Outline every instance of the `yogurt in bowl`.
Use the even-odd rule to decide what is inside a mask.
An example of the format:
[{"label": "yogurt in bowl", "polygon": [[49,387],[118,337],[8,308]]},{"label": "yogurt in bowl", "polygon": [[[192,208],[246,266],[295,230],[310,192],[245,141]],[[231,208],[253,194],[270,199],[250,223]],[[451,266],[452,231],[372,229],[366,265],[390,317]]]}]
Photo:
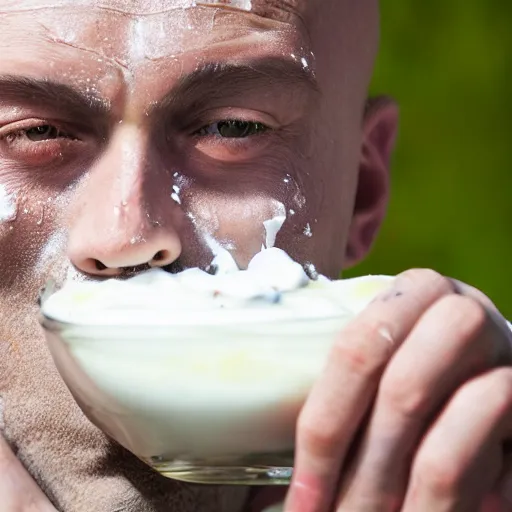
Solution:
[{"label": "yogurt in bowl", "polygon": [[77,402],[90,420],[125,447],[165,476],[195,483],[288,484],[292,474],[295,427],[298,414],[315,380],[321,372],[337,333],[378,293],[389,286],[391,277],[370,276],[349,280],[331,281],[321,276],[314,280],[309,279],[302,267],[277,248],[264,250],[255,256],[245,271],[230,267],[212,275],[196,268],[173,274],[155,269],[129,279],[69,283],[42,302],[42,323],[51,353],[58,369]]}]

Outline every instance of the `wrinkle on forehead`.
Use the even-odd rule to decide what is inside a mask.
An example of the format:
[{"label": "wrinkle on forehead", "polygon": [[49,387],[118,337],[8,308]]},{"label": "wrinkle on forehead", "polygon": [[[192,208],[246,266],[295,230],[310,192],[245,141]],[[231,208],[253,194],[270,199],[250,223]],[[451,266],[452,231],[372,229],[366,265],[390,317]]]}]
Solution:
[{"label": "wrinkle on forehead", "polygon": [[[58,0],[0,0],[0,21],[20,17],[22,22],[31,13],[37,16],[37,23],[43,30],[43,38],[52,43],[84,51],[125,70],[132,64],[169,58],[182,54],[185,49],[192,51],[232,39],[246,38],[250,31],[253,37],[266,33],[286,30],[294,27],[306,36],[300,9],[308,0]],[[266,37],[265,45],[271,42]],[[255,45],[263,41],[254,40]]]},{"label": "wrinkle on forehead", "polygon": [[[264,20],[260,23],[256,23],[257,18],[241,19],[234,13],[223,12],[208,9],[193,13],[188,11],[177,12],[172,16],[163,14],[147,17],[120,18],[116,23],[117,14],[107,18],[98,17],[97,13],[88,11],[75,12],[61,17],[59,22],[39,22],[43,37],[49,42],[94,54],[99,58],[127,69],[134,65],[150,61],[154,62],[163,59],[176,59],[184,52],[196,52],[206,47],[211,54],[219,46],[252,41],[254,44],[265,43],[267,51],[280,44],[286,29],[278,30],[277,23],[273,20]],[[116,30],[110,29],[114,25]]]},{"label": "wrinkle on forehead", "polygon": [[199,6],[206,7],[225,8],[236,10],[248,11],[259,16],[272,18],[278,21],[288,21],[292,18],[302,18],[307,5],[318,3],[314,0],[255,0],[108,0],[104,1],[88,0],[50,0],[46,1],[30,0],[4,0],[0,7],[0,14],[19,13],[44,10],[53,10],[65,8],[85,8],[116,13],[128,16],[144,16],[168,13],[178,9],[184,9]]},{"label": "wrinkle on forehead", "polygon": [[[197,0],[196,5],[213,6],[236,10],[245,10],[262,17],[274,19],[277,21],[285,22],[302,21],[305,14],[305,9],[308,3],[307,0]],[[316,3],[312,0],[309,4]]]},{"label": "wrinkle on forehead", "polygon": [[[226,45],[253,44],[268,51],[276,51],[285,38],[297,40],[307,33],[300,22],[300,16],[293,15],[298,22],[291,22],[291,1],[296,2],[305,0],[252,0],[256,12],[242,11],[226,4],[227,0],[155,0],[149,2],[142,0],[112,0],[97,2],[90,0],[0,0],[0,9],[12,16],[3,16],[7,31],[19,31],[20,23],[36,23],[38,36],[55,47],[67,48],[82,51],[101,62],[106,62],[126,71],[134,71],[134,67],[153,62],[167,60],[169,64],[180,64],[176,61],[184,53],[194,53],[197,61],[201,60],[205,48],[212,55]],[[15,36],[17,48],[27,46]],[[283,6],[279,16],[273,10],[276,6]],[[32,17],[29,13],[32,7],[37,10]],[[305,39],[299,46],[308,46]],[[2,43],[12,46],[12,41]]]},{"label": "wrinkle on forehead", "polygon": [[0,13],[16,13],[67,8],[83,8],[110,11],[129,16],[149,15],[169,12],[176,9],[181,9],[194,6],[195,4],[194,0],[110,0],[106,1],[86,0],[51,0],[47,1],[29,0],[3,0]]}]

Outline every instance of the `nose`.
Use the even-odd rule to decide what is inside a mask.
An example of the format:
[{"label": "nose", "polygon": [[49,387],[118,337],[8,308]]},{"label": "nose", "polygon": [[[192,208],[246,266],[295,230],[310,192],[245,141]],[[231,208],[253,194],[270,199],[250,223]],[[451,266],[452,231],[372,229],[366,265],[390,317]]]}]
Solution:
[{"label": "nose", "polygon": [[102,156],[96,161],[77,191],[78,198],[69,229],[68,256],[73,265],[84,273],[99,277],[116,276],[150,267],[161,267],[171,264],[180,256],[182,248],[179,234],[182,215],[180,207],[172,200],[170,191],[172,185],[169,176],[161,162],[152,154],[148,142],[139,129],[125,125],[115,136]]},{"label": "nose", "polygon": [[144,270],[151,267],[164,267],[174,262],[181,252],[181,245],[177,239],[162,230],[155,228],[154,230],[148,229],[140,229],[138,237],[131,237],[129,242],[120,239],[129,236],[127,231],[103,244],[97,242],[102,236],[92,237],[77,244],[70,251],[70,259],[74,266],[82,272],[90,275],[105,276],[116,276],[126,273],[132,273],[138,270]]}]

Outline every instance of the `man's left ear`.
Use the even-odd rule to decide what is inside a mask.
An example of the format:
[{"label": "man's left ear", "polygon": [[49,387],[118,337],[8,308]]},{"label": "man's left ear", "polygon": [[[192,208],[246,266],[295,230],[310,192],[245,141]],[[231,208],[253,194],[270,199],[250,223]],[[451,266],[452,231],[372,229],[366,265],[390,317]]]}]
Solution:
[{"label": "man's left ear", "polygon": [[354,265],[365,257],[371,248],[379,229],[386,214],[390,191],[390,171],[391,159],[397,135],[399,116],[398,107],[395,101],[388,97],[380,97],[369,100],[365,114],[363,132],[363,139],[357,187],[353,215],[347,242],[344,264],[344,269]]}]

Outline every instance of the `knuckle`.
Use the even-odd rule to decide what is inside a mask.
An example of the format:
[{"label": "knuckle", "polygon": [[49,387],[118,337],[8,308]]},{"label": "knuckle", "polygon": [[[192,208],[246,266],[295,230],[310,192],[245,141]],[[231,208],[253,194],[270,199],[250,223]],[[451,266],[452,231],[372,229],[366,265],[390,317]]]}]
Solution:
[{"label": "knuckle", "polygon": [[505,397],[512,402],[512,367],[505,367],[494,370],[493,375],[494,373],[495,377],[499,384],[500,390]]},{"label": "knuckle", "polygon": [[324,459],[332,457],[333,450],[337,443],[339,434],[335,425],[328,421],[321,422],[316,419],[311,419],[307,416],[300,414],[297,424],[297,442],[301,449],[305,451],[311,456]]},{"label": "knuckle", "polygon": [[483,333],[488,322],[488,315],[484,306],[476,300],[469,297],[458,295],[448,295],[439,300],[437,304],[433,307],[434,314],[438,315],[451,324],[456,324],[462,338],[467,339],[472,339]]},{"label": "knuckle", "polygon": [[489,385],[478,394],[483,396],[475,397],[476,393],[471,394],[468,392],[467,400],[479,400],[489,408],[488,414],[493,417],[498,421],[499,419],[509,415],[512,409],[512,368],[501,368],[493,371],[489,374]]},{"label": "knuckle", "polygon": [[413,478],[429,489],[433,495],[441,498],[451,496],[462,484],[464,477],[464,468],[455,457],[439,453],[432,451],[419,454],[415,462],[413,470]]},{"label": "knuckle", "polygon": [[361,318],[356,322],[351,324],[338,338],[333,346],[334,357],[338,360],[350,371],[368,378],[378,377],[395,351],[391,325],[378,318]]},{"label": "knuckle", "polygon": [[403,418],[407,419],[418,420],[422,419],[429,414],[430,408],[430,398],[428,389],[421,389],[414,385],[413,369],[406,369],[401,371],[396,371],[385,376],[382,381],[379,392],[379,399],[385,404],[386,408]]},{"label": "knuckle", "polygon": [[464,385],[457,393],[454,398],[456,406],[460,410],[467,410],[470,408],[474,408],[474,404],[480,404],[481,412],[482,416],[488,418],[491,423],[498,424],[502,418],[509,416],[512,409],[512,368],[500,368],[491,371],[476,378]]},{"label": "knuckle", "polygon": [[413,268],[401,273],[398,277],[404,280],[409,281],[414,284],[423,285],[427,284],[440,291],[441,292],[454,292],[454,286],[450,279],[435,271],[435,270],[423,268]]}]

